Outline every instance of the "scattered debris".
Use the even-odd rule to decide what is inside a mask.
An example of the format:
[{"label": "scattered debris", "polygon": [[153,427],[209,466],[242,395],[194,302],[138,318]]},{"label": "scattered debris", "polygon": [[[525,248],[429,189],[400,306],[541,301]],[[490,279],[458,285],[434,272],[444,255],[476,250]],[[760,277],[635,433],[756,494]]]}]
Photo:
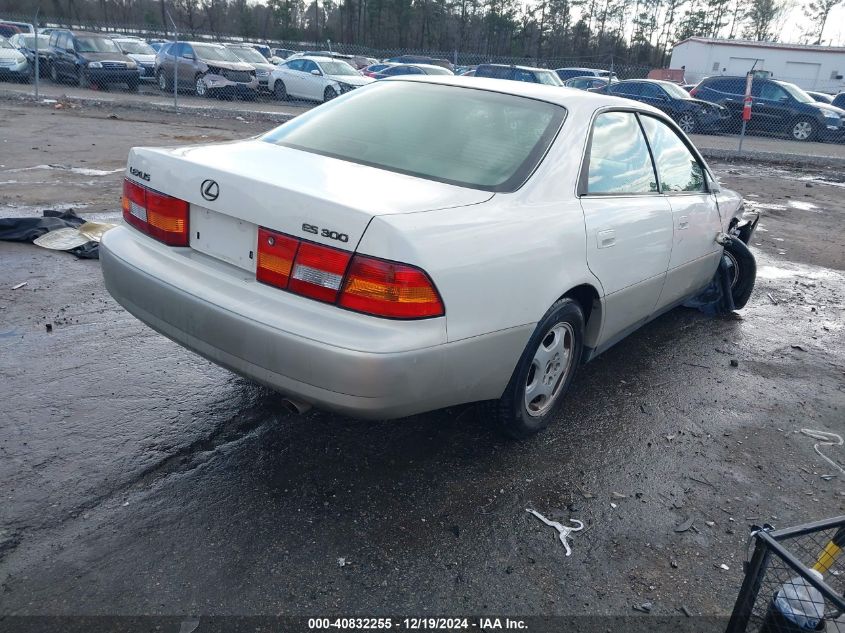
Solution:
[{"label": "scattered debris", "polygon": [[730,569],[728,565],[724,564],[720,564],[719,567],[721,569],[727,571]]},{"label": "scattered debris", "polygon": [[646,602],[639,605],[633,605],[632,609],[645,613],[650,613],[653,608],[653,604],[650,602]]},{"label": "scattered debris", "polygon": [[611,502],[610,504],[611,508],[616,509],[618,507],[616,503]]},{"label": "scattered debris", "polygon": [[807,350],[800,345],[796,345],[794,344],[790,346],[793,348],[791,349],[795,349],[799,351],[805,351]]},{"label": "scattered debris", "polygon": [[715,526],[715,522],[713,521],[705,521],[705,524],[709,527],[713,527]]},{"label": "scattered debris", "polygon": [[11,287],[13,288],[10,289],[15,290],[20,289],[28,284],[28,282],[24,281],[25,282],[21,282]]},{"label": "scattered debris", "polygon": [[52,333],[53,327],[51,323],[49,323],[45,324],[46,333]]},{"label": "scattered debris", "polygon": [[842,437],[835,433],[804,428],[799,431],[805,435],[813,439],[818,440],[814,447],[815,452],[845,476],[845,470],[841,466],[821,452],[819,446],[842,446],[844,442]]},{"label": "scattered debris", "polygon": [[777,301],[771,293],[767,293],[767,296],[773,305],[778,305],[779,302]]},{"label": "scattered debris", "polygon": [[737,359],[731,359],[730,362],[730,366],[733,367],[738,367],[739,364]]},{"label": "scattered debris", "polygon": [[628,495],[614,491],[614,492],[611,493],[611,496],[616,499],[624,499],[628,498]]},{"label": "scattered debris", "polygon": [[90,241],[87,237],[81,234],[78,228],[62,228],[46,233],[33,241],[34,244],[47,249],[65,251],[80,247]]},{"label": "scattered debris", "polygon": [[682,533],[688,531],[693,525],[694,521],[694,517],[689,517],[680,524],[675,527],[674,530],[677,533]]},{"label": "scattered debris", "polygon": [[556,529],[559,534],[559,539],[565,548],[566,554],[567,557],[571,555],[571,549],[567,539],[572,532],[576,532],[582,530],[584,527],[584,523],[576,519],[570,519],[570,523],[577,523],[578,527],[571,527],[565,526],[556,521],[551,521],[538,512],[532,509],[526,509],[527,512],[533,515],[547,525]]},{"label": "scattered debris", "polygon": [[820,478],[825,481],[829,481],[835,478],[837,476],[835,475],[821,475]]},{"label": "scattered debris", "polygon": [[337,562],[339,567],[344,567],[350,564],[350,562],[344,557],[338,557]]},{"label": "scattered debris", "polygon": [[689,618],[693,617],[693,615],[689,608],[685,605],[680,605],[680,610],[685,616]]}]

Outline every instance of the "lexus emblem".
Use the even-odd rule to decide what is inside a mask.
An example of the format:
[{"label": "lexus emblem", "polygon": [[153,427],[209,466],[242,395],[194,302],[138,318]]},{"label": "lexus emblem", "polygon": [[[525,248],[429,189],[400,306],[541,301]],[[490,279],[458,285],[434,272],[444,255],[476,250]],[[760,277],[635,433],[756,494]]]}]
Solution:
[{"label": "lexus emblem", "polygon": [[213,180],[207,179],[202,182],[201,187],[201,194],[203,198],[209,201],[214,201],[218,198],[219,194],[219,186],[217,182]]}]

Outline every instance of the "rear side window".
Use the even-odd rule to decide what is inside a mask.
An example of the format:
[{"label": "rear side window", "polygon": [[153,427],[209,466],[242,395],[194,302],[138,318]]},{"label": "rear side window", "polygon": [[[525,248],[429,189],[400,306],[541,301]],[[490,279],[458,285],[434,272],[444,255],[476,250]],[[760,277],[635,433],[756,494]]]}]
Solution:
[{"label": "rear side window", "polygon": [[619,96],[640,96],[641,92],[640,84],[636,82],[629,83],[622,83],[610,85],[608,89],[611,94]]},{"label": "rear side window", "polygon": [[663,122],[648,116],[641,116],[641,121],[646,133],[655,161],[662,191],[666,193],[677,192],[706,192],[704,169],[677,133]]},{"label": "rear side window", "polygon": [[628,112],[605,112],[596,117],[593,127],[587,164],[586,185],[586,194],[633,194],[654,193],[658,192],[657,181],[648,147],[635,114]]}]

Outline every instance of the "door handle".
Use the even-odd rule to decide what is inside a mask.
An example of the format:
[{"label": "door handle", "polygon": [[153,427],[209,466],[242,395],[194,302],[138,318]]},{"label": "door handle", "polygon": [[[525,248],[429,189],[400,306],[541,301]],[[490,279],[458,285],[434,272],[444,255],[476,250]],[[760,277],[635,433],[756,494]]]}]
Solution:
[{"label": "door handle", "polygon": [[684,229],[688,228],[689,224],[689,221],[688,216],[680,216],[679,218],[678,225],[679,229]]},{"label": "door handle", "polygon": [[615,244],[615,230],[611,229],[606,230],[598,231],[596,235],[597,235],[597,248],[599,249],[611,247]]}]

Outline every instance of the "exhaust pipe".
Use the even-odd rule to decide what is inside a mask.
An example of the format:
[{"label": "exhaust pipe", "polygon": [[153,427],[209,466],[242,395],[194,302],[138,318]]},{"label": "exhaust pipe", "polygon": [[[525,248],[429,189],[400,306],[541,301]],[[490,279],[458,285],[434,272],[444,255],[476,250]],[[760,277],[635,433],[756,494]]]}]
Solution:
[{"label": "exhaust pipe", "polygon": [[302,415],[312,408],[311,404],[286,397],[282,399],[282,405],[290,412],[296,415]]}]

